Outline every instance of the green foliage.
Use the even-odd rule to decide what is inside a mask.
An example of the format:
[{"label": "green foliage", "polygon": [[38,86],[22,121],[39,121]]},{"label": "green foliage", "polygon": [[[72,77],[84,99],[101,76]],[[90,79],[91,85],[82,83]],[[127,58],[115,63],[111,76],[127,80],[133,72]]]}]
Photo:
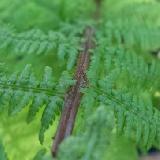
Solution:
[{"label": "green foliage", "polygon": [[[59,160],[65,160],[69,159],[78,160],[84,159],[85,160],[91,159],[94,160],[98,160],[99,158],[104,156],[110,142],[109,143],[110,135],[110,130],[112,130],[114,125],[113,116],[113,112],[109,110],[111,109],[108,107],[104,106],[100,106],[87,120],[84,127],[85,132],[82,132],[75,136],[69,138],[63,143],[62,143],[58,157]],[[68,146],[70,146],[70,148],[68,151]],[[103,127],[100,126],[104,125],[103,126]]]},{"label": "green foliage", "polygon": [[[97,23],[91,19],[96,8],[94,0],[56,0],[52,1],[48,0],[35,0],[31,1],[25,0],[1,0],[0,5],[0,54],[1,58],[0,63],[0,110],[1,122],[0,135],[4,136],[5,149],[8,154],[8,159],[31,159],[35,154],[34,160],[47,160],[51,159],[49,155],[52,135],[46,133],[48,137],[47,146],[45,142],[44,134],[52,124],[54,133],[63,106],[66,93],[69,87],[75,84],[75,80],[72,78],[75,72],[76,64],[79,54],[82,49],[81,43],[84,42],[83,35],[84,28],[91,25],[95,30],[94,40],[95,46],[91,52],[89,69],[87,71],[88,87],[80,89],[83,95],[74,130],[72,136],[68,138],[61,144],[56,160],[100,160],[98,159],[120,160],[137,159],[136,148],[146,151],[152,147],[160,148],[160,108],[159,104],[160,92],[160,61],[158,56],[160,37],[160,18],[159,14],[160,6],[160,2],[153,0],[125,0],[121,1],[113,0],[103,0],[101,8],[101,17]],[[20,143],[18,139],[24,139],[30,135],[34,135],[39,131],[39,141],[46,150],[38,148],[34,150],[37,143],[34,136],[28,141],[26,145],[34,148],[33,151],[20,150],[20,148],[25,148],[23,142]],[[11,153],[10,139],[17,141],[13,150],[17,147],[17,154],[19,149],[21,153],[29,154],[32,152],[31,156],[18,157]],[[0,144],[0,159],[5,160],[7,159],[3,148]],[[25,118],[29,125],[22,124]],[[16,119],[19,115],[23,115],[20,119]],[[21,132],[25,135],[20,138]],[[10,130],[8,125],[14,127]],[[26,130],[26,136],[22,130]],[[29,127],[36,122],[35,126]],[[11,116],[15,120],[10,120]],[[154,51],[155,55],[150,54]]]},{"label": "green foliage", "polygon": [[8,159],[3,146],[1,142],[0,145],[0,159],[3,160],[7,160]]},{"label": "green foliage", "polygon": [[45,131],[45,130],[49,128],[49,124],[52,123],[53,119],[54,119],[56,114],[60,109],[60,104],[57,104],[62,101],[61,98],[57,97],[58,92],[54,89],[56,87],[55,86],[52,75],[52,69],[49,67],[45,67],[44,75],[43,76],[41,81],[37,80],[31,70],[31,65],[27,65],[21,73],[13,73],[10,77],[6,77],[6,75],[2,73],[1,76],[0,82],[1,100],[0,98],[1,104],[1,111],[5,110],[7,106],[9,115],[13,115],[16,114],[21,111],[24,107],[28,106],[30,107],[27,119],[28,122],[31,122],[34,118],[39,109],[45,105],[46,106],[42,116],[40,134],[40,138],[41,144],[43,141],[43,135]]},{"label": "green foliage", "polygon": [[131,142],[123,137],[112,137],[112,141],[110,146],[109,147],[105,158],[107,159],[116,160],[133,160],[138,159],[138,157],[135,149],[135,145]]},{"label": "green foliage", "polygon": [[[58,156],[58,160],[65,160],[69,159],[78,160],[84,159],[82,160],[90,160],[88,159],[97,160],[101,159],[104,160],[108,159],[115,160],[124,160],[133,159],[133,160],[137,159],[137,154],[136,152],[134,143],[120,136],[115,136],[114,129],[114,114],[110,107],[108,106],[100,106],[95,110],[93,114],[89,116],[89,117],[85,123],[84,128],[84,132],[82,131],[76,135],[69,138],[60,146],[60,151]],[[70,146],[70,150],[67,150],[68,146]]]},{"label": "green foliage", "polygon": [[46,151],[45,149],[41,149],[41,150],[37,152],[37,153],[33,159],[34,160],[42,160],[42,157],[45,155]]},{"label": "green foliage", "polygon": [[14,27],[3,25],[5,26],[0,27],[0,48],[10,48],[10,52],[18,54],[41,54],[48,53],[54,50],[56,50],[59,59],[64,60],[65,57],[69,58],[68,59],[67,69],[71,69],[75,63],[77,57],[79,46],[77,45],[81,42],[80,41],[79,37],[76,36],[81,33],[83,29],[83,24],[80,25],[76,26],[80,28],[78,29],[73,29],[72,32],[71,31],[72,27],[68,27],[65,32],[71,32],[70,34],[66,34],[62,32],[50,31],[46,34],[42,31],[39,29],[34,29],[20,33],[16,33],[13,28]]},{"label": "green foliage", "polygon": [[33,160],[51,160],[52,159],[51,156],[46,155],[46,149],[41,149],[41,151],[40,149],[34,157]]}]

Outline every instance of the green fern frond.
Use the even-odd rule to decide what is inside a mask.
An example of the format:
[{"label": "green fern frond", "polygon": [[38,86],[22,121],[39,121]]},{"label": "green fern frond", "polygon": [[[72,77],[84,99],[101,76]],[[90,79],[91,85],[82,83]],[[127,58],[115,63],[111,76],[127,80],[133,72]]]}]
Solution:
[{"label": "green fern frond", "polygon": [[41,121],[41,125],[39,135],[40,142],[43,143],[45,130],[46,131],[52,123],[58,114],[59,115],[61,109],[63,105],[63,101],[62,99],[64,94],[68,88],[69,87],[76,83],[75,82],[71,77],[67,71],[63,72],[61,76],[59,81],[57,82],[53,79],[52,70],[49,66],[45,67],[44,73],[42,79],[38,80],[32,71],[31,66],[32,65],[26,65],[26,66],[22,72],[18,73],[14,73],[10,76],[6,76],[6,74],[2,73],[2,75],[0,79],[0,94],[1,92],[0,99],[1,104],[0,107],[0,111],[6,111],[6,107],[8,107],[8,111],[9,115],[14,115],[18,113],[25,107],[29,107],[28,115],[27,118],[27,122],[29,123],[35,119],[36,113],[41,109],[39,108],[45,107],[45,108],[42,115]]},{"label": "green fern frond", "polygon": [[[58,115],[60,108],[62,100],[59,96],[58,94],[58,90],[60,94],[60,90],[58,86],[57,87],[57,92],[56,89],[56,84],[53,79],[52,73],[52,69],[50,67],[46,67],[41,81],[37,80],[31,70],[31,65],[27,65],[21,73],[13,73],[10,77],[6,77],[6,75],[1,76],[0,81],[0,94],[1,92],[0,98],[1,106],[0,104],[1,111],[6,110],[6,107],[9,107],[8,112],[10,115],[14,115],[21,111],[24,107],[29,106],[29,111],[27,119],[27,122],[31,122],[34,118],[39,109],[45,105],[45,109],[42,116],[40,134],[40,139],[41,143],[43,142],[43,138],[45,130],[49,128],[49,126],[55,118],[56,115]],[[59,85],[61,85],[60,82]]]},{"label": "green fern frond", "polygon": [[160,112],[155,108],[154,108],[150,97],[145,94],[140,96],[136,96],[122,90],[118,90],[112,89],[111,84],[107,84],[109,83],[108,79],[100,83],[100,88],[103,90],[99,91],[97,89],[97,95],[99,92],[99,96],[97,96],[97,100],[100,104],[102,103],[111,107],[114,112],[116,117],[116,121],[117,131],[120,134],[125,135],[134,140],[142,147],[146,149],[147,147],[147,149],[153,146],[153,145],[160,144],[159,139],[158,141],[159,133],[158,129],[159,127],[159,120]]},{"label": "green fern frond", "polygon": [[[137,96],[130,94],[132,93],[125,92],[121,90],[116,90],[112,89],[107,85],[108,81],[105,81],[104,84],[101,84],[101,89],[103,90],[98,90],[98,89],[94,91],[97,96],[92,98],[94,102],[94,103],[90,102],[86,104],[86,102],[90,100],[89,98],[90,97],[85,97],[86,100],[82,102],[82,106],[84,106],[87,113],[86,115],[93,110],[94,106],[96,106],[99,104],[103,104],[109,106],[112,111],[113,109],[115,115],[116,123],[115,123],[117,131],[118,134],[123,136],[124,135],[129,138],[136,142],[139,147],[144,150],[147,150],[153,146],[158,146],[160,145],[159,136],[160,138],[159,131],[159,127],[160,118],[159,120],[160,112],[155,108],[154,108],[150,97],[145,95],[140,97],[141,96]],[[84,92],[85,96],[86,96],[90,93],[91,94],[92,93],[88,89]],[[92,105],[92,110],[87,108],[88,106]]]},{"label": "green fern frond", "polygon": [[[65,47],[68,47],[69,43],[67,45],[64,45],[66,42],[66,38],[62,33],[50,31],[46,34],[40,30],[38,29],[33,29],[22,33],[18,33],[14,32],[13,28],[12,28],[8,26],[2,26],[0,29],[0,41],[1,43],[0,48],[6,48],[9,46],[10,46],[14,49],[16,53],[20,53],[37,54],[46,53],[58,47],[59,47],[59,54],[67,54],[61,51],[66,50]],[[63,49],[62,50],[62,46],[63,44]]]},{"label": "green fern frond", "polygon": [[139,25],[141,24],[136,24],[134,21],[128,20],[126,22],[123,20],[117,22],[113,22],[111,21],[106,23],[105,28],[106,28],[106,32],[104,35],[105,37],[109,37],[111,42],[121,44],[119,45],[123,45],[127,48],[134,47],[138,47],[142,49],[143,50],[153,50],[159,48],[159,44],[160,30],[159,28],[147,26],[147,24]]},{"label": "green fern frond", "polygon": [[[52,96],[54,92],[53,86],[54,88],[54,82],[49,81],[45,81],[48,79],[52,78],[53,77],[49,77],[46,79],[46,76],[51,76],[50,71],[51,73],[51,68],[47,67],[45,68],[44,77],[43,77],[41,82],[37,80],[31,70],[31,65],[26,65],[25,69],[20,73],[13,73],[10,77],[6,77],[6,75],[5,74],[1,76],[0,81],[1,96],[1,100],[8,104],[10,106],[9,109],[9,113],[13,114],[18,112],[30,102],[32,98],[35,98],[37,94],[42,93],[46,95],[47,96]],[[47,100],[47,97],[44,99]],[[18,105],[19,107],[16,106]]]},{"label": "green fern frond", "polygon": [[[106,39],[102,37],[98,44],[99,45],[96,49],[92,57],[89,70],[87,74],[88,78],[90,82],[89,88],[83,90],[84,95],[82,105],[86,109],[87,115],[99,105],[103,104],[111,107],[115,114],[117,130],[117,133],[124,135],[130,138],[136,142],[140,147],[146,150],[156,145],[160,145],[159,138],[159,118],[158,118],[160,114],[159,110],[154,107],[152,103],[152,96],[159,88],[159,63],[154,60],[148,64],[144,58],[133,53],[120,47],[110,47],[106,46]],[[100,64],[101,61],[104,64]]]},{"label": "green fern frond", "polygon": [[46,34],[42,31],[38,29],[34,29],[20,33],[16,33],[13,28],[14,27],[3,25],[0,28],[0,48],[3,49],[5,48],[13,51],[8,51],[10,52],[20,54],[37,54],[37,55],[41,54],[50,53],[51,51],[57,55],[59,59],[64,61],[65,58],[69,59],[68,60],[67,65],[67,69],[69,70],[74,66],[78,54],[80,39],[79,35],[82,31],[83,25],[77,26],[80,29],[73,29],[76,30],[72,32],[69,30],[67,31],[72,33],[70,34],[65,35],[64,33],[56,31],[50,31]]},{"label": "green fern frond", "polygon": [[[110,78],[110,80],[114,76],[116,79],[115,85],[125,88],[131,88],[130,85],[135,91],[143,89],[145,90],[148,88],[153,94],[157,89],[158,91],[160,86],[159,84],[160,78],[159,80],[160,74],[160,67],[159,62],[153,59],[149,60],[149,61],[144,58],[143,56],[139,55],[138,55],[133,51],[127,50],[122,47],[113,47],[106,45],[107,43],[106,39],[102,37],[101,36],[101,40],[97,40],[98,46],[94,52],[94,54],[91,61],[89,70],[87,75],[90,81],[90,84],[94,86],[98,84],[99,79],[103,79],[105,76],[109,74]],[[100,62],[104,62],[101,65]]]},{"label": "green fern frond", "polygon": [[[131,47],[135,49],[137,47],[143,50],[153,50],[159,48],[159,40],[160,34],[159,21],[159,17],[154,15],[159,14],[160,6],[158,2],[150,0],[152,1],[145,2],[144,0],[134,1],[125,0],[122,2],[111,1],[109,0],[108,2],[104,1],[104,7],[108,12],[108,14],[103,13],[104,22],[103,31],[105,27],[106,32],[105,36],[109,37],[112,42],[117,44],[122,44],[125,46],[123,47],[131,48]],[[110,6],[114,5],[114,7]]]}]

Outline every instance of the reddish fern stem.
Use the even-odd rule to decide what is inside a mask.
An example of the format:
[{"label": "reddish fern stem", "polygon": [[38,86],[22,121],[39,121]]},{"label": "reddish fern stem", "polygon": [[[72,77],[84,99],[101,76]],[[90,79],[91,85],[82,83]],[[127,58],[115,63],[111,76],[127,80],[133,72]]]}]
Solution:
[{"label": "reddish fern stem", "polygon": [[[63,111],[62,112],[59,124],[53,143],[51,150],[53,157],[57,156],[56,155],[60,144],[64,139],[72,134],[72,132],[75,122],[75,120],[78,110],[82,95],[82,94],[80,91],[81,88],[86,86],[87,84],[86,72],[89,64],[90,58],[90,49],[93,49],[95,45],[93,41],[94,33],[94,29],[91,27],[86,27],[85,31],[84,32],[84,36],[85,41],[82,45],[83,51],[80,52],[78,60],[77,67],[74,78],[76,80],[76,84],[69,89],[65,98]],[[96,5],[96,9],[93,17],[95,21],[98,21],[100,17],[100,11],[101,1],[103,0],[94,0]]]},{"label": "reddish fern stem", "polygon": [[55,156],[56,156],[58,149],[59,145],[63,140],[65,138],[71,135],[72,131],[74,126],[75,120],[80,102],[82,95],[82,94],[80,91],[81,87],[85,87],[87,84],[86,75],[86,71],[88,67],[90,58],[90,54],[89,53],[91,48],[93,48],[94,44],[92,39],[93,39],[94,30],[90,27],[85,28],[84,37],[86,39],[83,45],[82,44],[83,50],[79,55],[78,63],[75,75],[76,84],[70,88],[65,98],[64,107],[59,124],[52,148],[52,155]]}]

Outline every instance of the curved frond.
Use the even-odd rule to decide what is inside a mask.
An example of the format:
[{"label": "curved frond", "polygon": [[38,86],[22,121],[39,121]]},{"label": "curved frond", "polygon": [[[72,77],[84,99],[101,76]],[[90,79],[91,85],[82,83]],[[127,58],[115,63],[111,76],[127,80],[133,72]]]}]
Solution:
[{"label": "curved frond", "polygon": [[31,122],[34,118],[41,107],[45,106],[45,107],[42,118],[41,124],[40,137],[40,141],[43,142],[43,136],[46,129],[48,129],[50,124],[51,124],[55,117],[59,112],[62,101],[58,92],[61,89],[57,86],[61,84],[56,85],[56,83],[53,79],[52,70],[50,67],[45,67],[44,74],[41,80],[38,80],[33,73],[31,69],[31,65],[27,65],[21,73],[14,73],[10,76],[6,76],[5,74],[2,74],[0,78],[0,111],[6,110],[6,107],[8,107],[8,111],[9,115],[14,115],[21,111],[24,107],[29,106],[29,110],[27,120],[27,122]]}]

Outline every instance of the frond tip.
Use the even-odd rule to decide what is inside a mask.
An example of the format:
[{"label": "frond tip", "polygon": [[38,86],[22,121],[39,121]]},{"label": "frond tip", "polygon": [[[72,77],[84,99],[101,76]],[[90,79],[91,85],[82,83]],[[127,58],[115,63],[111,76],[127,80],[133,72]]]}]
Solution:
[{"label": "frond tip", "polygon": [[44,132],[48,129],[50,124],[52,124],[52,123],[59,111],[59,106],[61,103],[61,99],[57,97],[52,97],[50,100],[50,101],[46,106],[41,119],[41,126],[39,134],[39,138],[41,143],[43,143],[44,137]]}]

